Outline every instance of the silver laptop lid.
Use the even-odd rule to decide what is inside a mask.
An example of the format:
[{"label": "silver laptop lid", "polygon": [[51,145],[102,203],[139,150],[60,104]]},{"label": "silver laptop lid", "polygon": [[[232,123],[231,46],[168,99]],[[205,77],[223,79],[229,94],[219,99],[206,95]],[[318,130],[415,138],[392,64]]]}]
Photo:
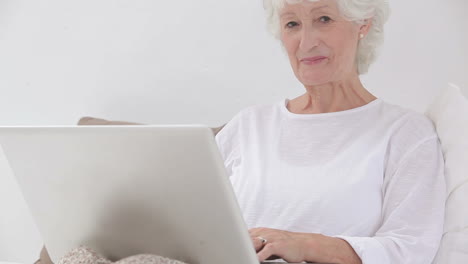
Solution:
[{"label": "silver laptop lid", "polygon": [[71,249],[80,245],[89,246],[113,261],[130,255],[146,253],[161,255],[194,264],[258,263],[249,235],[214,139],[212,131],[205,126],[190,125],[186,126],[98,126],[66,127],[0,127],[0,142],[12,170],[17,179],[53,261],[57,261]]}]

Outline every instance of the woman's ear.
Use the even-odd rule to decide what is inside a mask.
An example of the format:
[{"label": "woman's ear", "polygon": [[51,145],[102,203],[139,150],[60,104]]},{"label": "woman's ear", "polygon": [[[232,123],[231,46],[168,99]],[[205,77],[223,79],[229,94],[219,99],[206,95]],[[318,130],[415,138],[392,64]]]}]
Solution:
[{"label": "woman's ear", "polygon": [[360,26],[359,35],[362,36],[366,36],[369,32],[372,26],[372,18],[368,19],[365,19],[363,24]]}]

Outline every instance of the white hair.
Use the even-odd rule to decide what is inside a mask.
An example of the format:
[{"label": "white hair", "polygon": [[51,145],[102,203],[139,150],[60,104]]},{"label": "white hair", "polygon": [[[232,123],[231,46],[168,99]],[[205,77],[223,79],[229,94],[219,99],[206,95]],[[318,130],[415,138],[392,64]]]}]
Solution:
[{"label": "white hair", "polygon": [[[370,64],[374,62],[377,56],[378,47],[383,43],[384,35],[384,25],[388,19],[390,11],[388,0],[336,0],[342,16],[347,20],[355,22],[362,25],[366,19],[372,19],[372,25],[366,37],[359,41],[356,57],[356,62],[359,74],[364,74],[368,72]],[[280,26],[279,12],[284,7],[286,2],[290,4],[296,4],[301,2],[304,0],[263,0],[264,6],[266,12],[269,31],[279,40],[281,27]],[[321,0],[307,0],[305,1],[316,2]]]}]

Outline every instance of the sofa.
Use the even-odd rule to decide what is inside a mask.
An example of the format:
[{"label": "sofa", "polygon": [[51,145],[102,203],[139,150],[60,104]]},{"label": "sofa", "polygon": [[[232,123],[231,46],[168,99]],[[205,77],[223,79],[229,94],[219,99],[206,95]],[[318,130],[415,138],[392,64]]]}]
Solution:
[{"label": "sofa", "polygon": [[[444,88],[428,108],[426,114],[433,122],[438,133],[443,150],[445,162],[445,173],[447,185],[446,212],[444,232],[440,247],[432,264],[449,264],[468,263],[468,146],[468,93],[455,85],[451,84]],[[79,120],[78,125],[141,125],[137,123],[118,121],[110,121],[103,119],[88,117],[84,117]],[[52,263],[44,247],[40,257],[36,264]],[[214,136],[221,130],[223,126],[212,128]]]}]

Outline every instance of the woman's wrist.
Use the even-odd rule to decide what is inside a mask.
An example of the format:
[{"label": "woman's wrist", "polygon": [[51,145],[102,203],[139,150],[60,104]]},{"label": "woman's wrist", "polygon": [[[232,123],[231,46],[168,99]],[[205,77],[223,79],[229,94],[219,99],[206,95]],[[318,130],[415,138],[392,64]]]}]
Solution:
[{"label": "woman's wrist", "polygon": [[319,234],[313,234],[306,244],[307,245],[305,261],[329,263],[340,264],[363,264],[360,258],[348,242],[344,240],[339,238],[331,237]]}]

